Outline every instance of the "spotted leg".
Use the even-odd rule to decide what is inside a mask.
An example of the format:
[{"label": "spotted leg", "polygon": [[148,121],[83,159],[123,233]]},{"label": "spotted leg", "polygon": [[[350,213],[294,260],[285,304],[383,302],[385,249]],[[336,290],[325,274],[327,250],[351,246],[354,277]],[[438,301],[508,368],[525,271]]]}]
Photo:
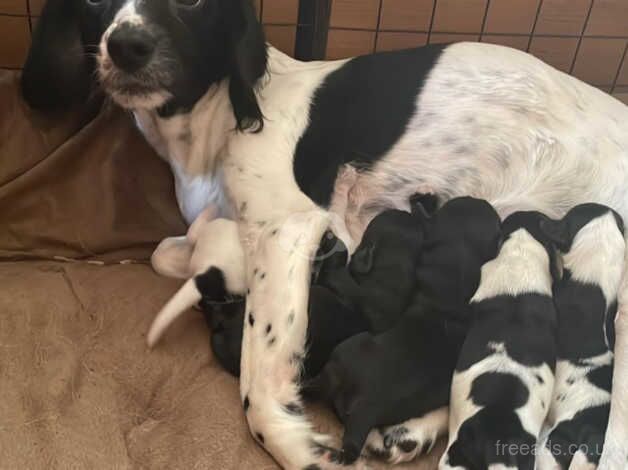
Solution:
[{"label": "spotted leg", "polygon": [[411,461],[418,456],[430,452],[434,446],[438,438],[446,433],[448,425],[448,408],[444,407],[430,412],[419,418],[412,419],[402,424],[389,427],[382,430],[372,430],[367,440],[366,447],[367,454],[373,457],[382,459],[394,464]]},{"label": "spotted leg", "polygon": [[626,390],[628,390],[628,273],[625,272],[619,296],[619,306],[615,322],[615,338],[613,383],[610,415],[601,459],[598,468],[602,470],[625,470],[628,466],[628,400],[626,396]]},{"label": "spotted leg", "polygon": [[324,437],[315,433],[304,413],[299,392],[299,381],[304,351],[308,318],[307,313],[311,260],[329,223],[327,212],[315,209],[310,211],[291,215],[265,222],[263,230],[257,230],[253,224],[242,223],[241,236],[247,252],[247,267],[250,291],[247,300],[243,339],[241,370],[241,397],[251,434],[285,469],[305,469],[334,468],[337,464],[332,463],[328,453],[319,451],[328,443]]}]

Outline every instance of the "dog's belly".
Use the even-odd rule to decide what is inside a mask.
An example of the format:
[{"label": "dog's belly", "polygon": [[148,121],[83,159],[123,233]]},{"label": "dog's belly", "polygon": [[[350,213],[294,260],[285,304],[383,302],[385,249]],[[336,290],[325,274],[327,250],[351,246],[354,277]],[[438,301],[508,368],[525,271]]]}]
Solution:
[{"label": "dog's belly", "polygon": [[583,202],[601,202],[614,208],[624,217],[628,217],[628,107],[604,93],[553,69],[526,54],[498,48],[491,57],[480,56],[474,47],[463,43],[447,49],[427,81],[418,99],[417,110],[405,133],[392,149],[369,170],[361,173],[351,193],[351,203],[348,208],[349,226],[353,235],[360,233],[376,213],[386,207],[405,207],[409,196],[415,192],[435,192],[445,199],[462,195],[470,195],[486,199],[494,205],[503,218],[516,210],[536,209],[555,217],[562,216],[570,207]]}]

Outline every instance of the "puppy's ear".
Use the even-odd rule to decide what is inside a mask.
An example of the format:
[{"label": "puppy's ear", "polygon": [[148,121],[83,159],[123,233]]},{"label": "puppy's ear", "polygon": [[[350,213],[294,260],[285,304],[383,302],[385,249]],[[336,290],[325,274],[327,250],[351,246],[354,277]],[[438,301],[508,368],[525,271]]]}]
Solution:
[{"label": "puppy's ear", "polygon": [[48,0],[34,31],[32,44],[23,71],[21,81],[22,93],[26,101],[31,107],[46,112],[62,111],[77,104],[86,102],[92,86],[93,59],[89,58],[84,49],[81,28],[81,2],[76,0]]},{"label": "puppy's ear", "polygon": [[230,73],[229,92],[237,124],[237,129],[241,131],[251,128],[257,133],[263,129],[263,116],[255,94],[255,86],[266,70],[267,60],[267,51],[263,29],[256,16],[254,8],[249,0],[240,0],[241,8],[241,23],[233,32],[233,54]]},{"label": "puppy's ear", "polygon": [[567,252],[569,250],[570,242],[569,230],[565,219],[559,221],[545,218],[539,222],[540,229],[544,236],[548,238],[553,243],[563,252]]},{"label": "puppy's ear", "polygon": [[359,248],[353,255],[349,264],[349,267],[352,273],[363,274],[368,274],[372,270],[375,248],[375,243],[370,243],[365,246]]}]

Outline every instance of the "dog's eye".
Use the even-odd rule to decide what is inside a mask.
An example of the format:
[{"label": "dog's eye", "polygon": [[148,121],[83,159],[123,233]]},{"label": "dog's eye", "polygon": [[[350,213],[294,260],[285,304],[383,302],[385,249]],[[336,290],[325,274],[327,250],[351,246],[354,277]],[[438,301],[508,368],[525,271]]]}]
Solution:
[{"label": "dog's eye", "polygon": [[179,7],[180,7],[188,9],[194,9],[200,6],[204,3],[204,0],[175,0],[175,4]]}]

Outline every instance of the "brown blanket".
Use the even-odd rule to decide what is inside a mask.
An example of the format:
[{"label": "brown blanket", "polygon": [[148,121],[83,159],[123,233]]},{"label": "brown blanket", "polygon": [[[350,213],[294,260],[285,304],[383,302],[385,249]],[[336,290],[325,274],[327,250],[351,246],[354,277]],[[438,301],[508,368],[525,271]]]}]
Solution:
[{"label": "brown blanket", "polygon": [[[0,72],[0,469],[111,469],[134,468],[159,469],[276,469],[273,460],[249,437],[241,407],[237,381],[223,371],[210,355],[207,330],[199,314],[192,312],[174,325],[154,352],[147,351],[144,338],[151,319],[180,283],[157,276],[146,262],[157,242],[166,236],[185,233],[185,228],[176,206],[170,173],[133,127],[131,119],[121,111],[107,106],[93,119],[81,111],[51,120],[32,115],[19,98],[16,73]],[[328,411],[315,409],[320,430],[338,433],[338,428]],[[435,469],[435,454],[406,468]]]}]

